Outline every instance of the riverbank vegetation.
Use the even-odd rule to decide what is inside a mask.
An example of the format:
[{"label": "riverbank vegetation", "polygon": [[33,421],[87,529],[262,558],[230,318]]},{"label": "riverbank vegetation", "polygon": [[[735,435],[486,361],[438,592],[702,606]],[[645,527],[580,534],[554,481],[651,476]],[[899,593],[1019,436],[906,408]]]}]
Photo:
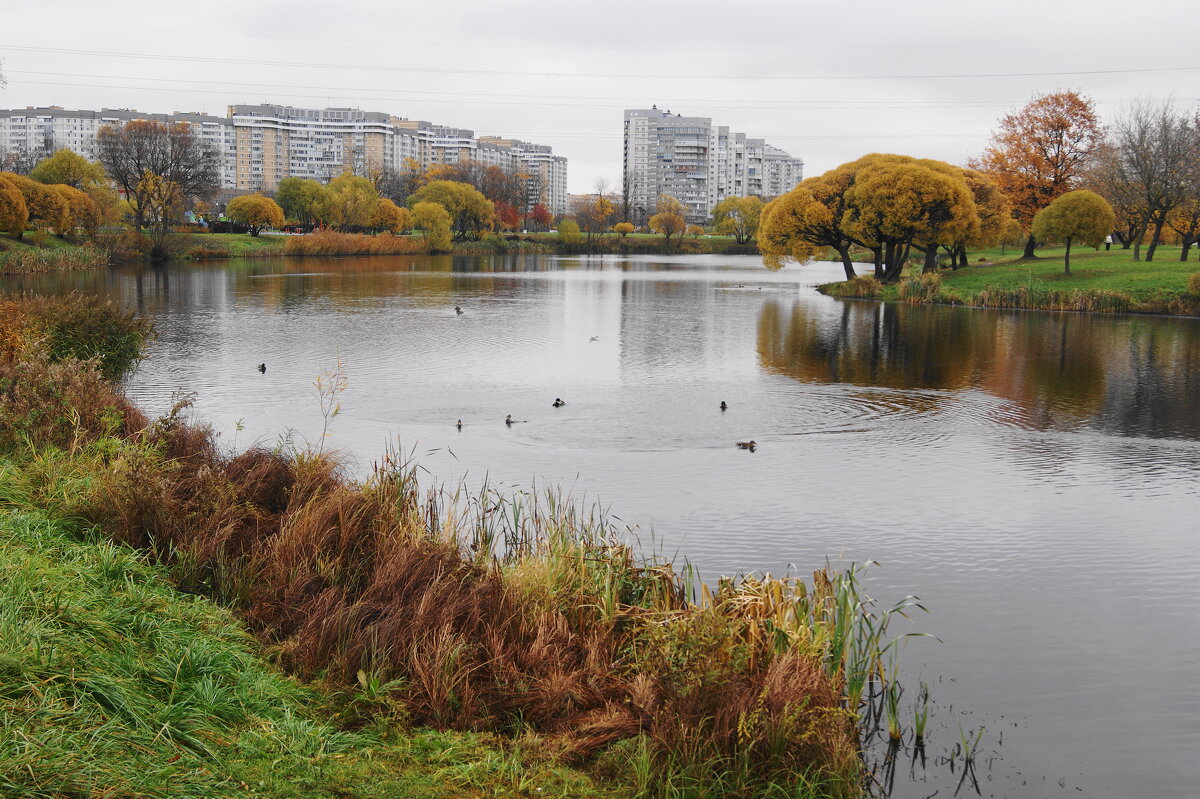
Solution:
[{"label": "riverbank vegetation", "polygon": [[[406,762],[435,782],[453,768],[506,788],[530,767],[547,778],[539,795],[588,795],[590,781],[555,764],[573,764],[616,792],[646,796],[858,796],[864,784],[856,728],[861,708],[891,674],[887,621],[907,605],[880,612],[862,595],[856,572],[817,571],[812,581],[747,577],[704,587],[663,561],[639,556],[614,521],[555,492],[507,496],[490,489],[426,491],[413,465],[390,452],[362,482],[347,480],[335,458],[317,450],[222,451],[212,430],[188,418],[184,403],[156,422],[147,420],[110,381],[136,362],[136,345],[150,332],[135,318],[101,303],[74,298],[30,301],[0,332],[0,527],[13,545],[4,552],[21,600],[7,605],[0,622],[36,631],[34,639],[9,635],[5,709],[0,778],[27,791],[43,790],[59,773],[94,792],[125,793],[133,779],[152,787],[182,770],[214,792],[262,784],[280,794],[298,782],[314,796],[335,780],[345,795],[379,795],[385,780],[418,779],[393,765]],[[111,758],[126,741],[154,764],[146,769],[117,769]],[[299,688],[262,666],[255,647],[307,686]],[[259,643],[240,635],[214,603],[231,612]],[[114,737],[99,747],[78,745],[103,729]],[[503,738],[445,737],[426,728]],[[55,589],[59,572],[75,576]],[[475,768],[475,755],[495,766]]]},{"label": "riverbank vegetation", "polygon": [[1041,248],[1038,257],[1031,259],[994,249],[981,253],[982,262],[954,270],[943,270],[936,274],[920,274],[913,268],[897,284],[885,285],[869,277],[859,277],[855,281],[827,284],[818,288],[824,293],[837,297],[900,300],[912,303],[936,303],[1005,308],[1200,315],[1200,266],[1168,257],[1154,262],[1134,261],[1129,250],[1086,250],[1072,254],[1072,271],[1066,275],[1062,266],[1066,248]]}]

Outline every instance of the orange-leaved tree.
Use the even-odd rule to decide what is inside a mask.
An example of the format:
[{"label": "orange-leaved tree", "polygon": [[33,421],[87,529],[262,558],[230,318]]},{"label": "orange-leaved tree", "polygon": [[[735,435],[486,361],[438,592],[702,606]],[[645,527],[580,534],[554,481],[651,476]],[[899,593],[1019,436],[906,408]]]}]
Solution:
[{"label": "orange-leaved tree", "polygon": [[[1091,100],[1073,91],[1064,91],[1035,97],[1019,111],[1002,117],[988,147],[980,157],[969,162],[970,166],[986,173],[994,180],[1010,201],[1015,217],[1029,230],[1035,215],[1057,197],[1077,187],[1090,157],[1102,140],[1102,130]],[[1035,237],[1031,235],[1026,244],[1025,257],[1033,257]]]},{"label": "orange-leaved tree", "polygon": [[659,195],[657,203],[657,213],[648,221],[651,230],[664,236],[666,240],[666,246],[669,250],[672,236],[682,235],[686,228],[685,211],[683,204],[676,198],[668,195]]},{"label": "orange-leaved tree", "polygon": [[623,222],[616,223],[612,228],[613,232],[617,233],[622,239],[629,234],[635,232],[636,229],[634,225],[628,222]]},{"label": "orange-leaved tree", "polygon": [[[39,223],[57,232],[70,226],[70,208],[66,201],[62,199],[61,195],[48,186],[23,175],[7,172],[3,172],[0,176],[13,185],[22,195],[28,214],[28,221]],[[22,238],[23,230],[14,232],[16,238]]]}]

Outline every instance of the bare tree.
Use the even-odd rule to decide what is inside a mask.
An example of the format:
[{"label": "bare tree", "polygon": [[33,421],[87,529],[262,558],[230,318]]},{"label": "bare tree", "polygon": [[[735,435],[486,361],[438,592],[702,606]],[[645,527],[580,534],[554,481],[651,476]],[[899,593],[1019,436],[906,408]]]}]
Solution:
[{"label": "bare tree", "polygon": [[168,126],[158,122],[134,120],[119,128],[104,125],[97,134],[99,160],[108,174],[121,187],[134,209],[135,223],[139,229],[152,220],[154,227],[156,255],[164,255],[163,246],[167,233],[188,199],[203,199],[212,195],[219,182],[219,161],[216,151],[208,146],[184,123]]},{"label": "bare tree", "polygon": [[1119,201],[1141,211],[1141,220],[1132,226],[1134,261],[1140,260],[1141,239],[1147,229],[1153,229],[1145,260],[1151,261],[1169,217],[1187,195],[1189,176],[1196,153],[1196,130],[1189,116],[1176,110],[1172,103],[1138,99],[1114,122],[1109,135],[1109,160],[1104,169]]}]

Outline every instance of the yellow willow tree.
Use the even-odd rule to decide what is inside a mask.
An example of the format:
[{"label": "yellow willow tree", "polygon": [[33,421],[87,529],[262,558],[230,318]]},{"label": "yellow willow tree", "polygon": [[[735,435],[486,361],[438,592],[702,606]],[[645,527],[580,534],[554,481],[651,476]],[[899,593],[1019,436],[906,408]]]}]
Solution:
[{"label": "yellow willow tree", "polygon": [[739,197],[730,196],[720,201],[712,210],[713,223],[718,233],[733,235],[737,244],[744,244],[757,235],[764,203],[757,196]]},{"label": "yellow willow tree", "polygon": [[1033,235],[1043,241],[1061,241],[1065,243],[1064,272],[1069,276],[1069,259],[1072,242],[1098,247],[1111,232],[1115,221],[1115,214],[1110,204],[1097,194],[1086,190],[1076,190],[1062,195],[1054,200],[1033,219]]},{"label": "yellow willow tree", "polygon": [[666,249],[670,248],[671,237],[678,235],[682,236],[686,228],[685,207],[677,198],[667,195],[659,195],[657,203],[657,213],[649,219],[649,226],[651,230],[664,236]]},{"label": "yellow willow tree", "polygon": [[[22,195],[28,214],[28,221],[40,224],[55,231],[61,230],[70,225],[70,208],[66,201],[55,191],[48,186],[25,176],[3,171],[0,176],[13,185]],[[22,238],[23,230],[13,231],[15,238]]]},{"label": "yellow willow tree", "polygon": [[394,202],[386,198],[380,198],[376,207],[375,215],[372,220],[372,226],[395,234],[401,233],[410,227],[410,213],[408,209],[397,206]]},{"label": "yellow willow tree", "polygon": [[431,252],[445,252],[451,250],[451,227],[452,219],[450,213],[440,204],[433,202],[417,202],[412,205],[410,220],[412,227],[424,231]]},{"label": "yellow willow tree", "polygon": [[0,175],[0,230],[6,231],[14,238],[20,237],[28,220],[28,210],[23,196],[17,187]]},{"label": "yellow willow tree", "polygon": [[236,197],[230,200],[227,206],[227,214],[235,223],[245,225],[248,229],[252,237],[256,237],[266,227],[281,228],[285,222],[285,216],[282,208],[273,200],[261,194],[253,194]]},{"label": "yellow willow tree", "polygon": [[848,209],[843,223],[853,239],[882,246],[885,253],[884,283],[899,280],[910,246],[925,253],[924,271],[936,271],[939,248],[968,238],[979,224],[974,202],[965,180],[954,173],[956,168],[942,162],[920,161],[906,157],[884,156],[861,168],[848,192]]},{"label": "yellow willow tree", "polygon": [[[842,222],[846,214],[847,192],[853,186],[858,170],[873,157],[868,157],[842,165],[819,176],[804,180],[798,187],[767,204],[761,212],[757,238],[767,268],[778,269],[789,259],[801,262],[811,259],[821,248],[832,248],[840,255],[847,281],[856,275],[849,248],[856,243],[873,248],[874,244],[853,240],[843,227]],[[882,277],[882,268],[878,255],[876,261],[876,277]]]},{"label": "yellow willow tree", "polygon": [[100,212],[92,197],[80,189],[64,184],[50,184],[49,188],[57,193],[67,205],[69,212],[68,216],[55,231],[60,237],[64,237],[77,227],[82,227],[89,236],[94,236],[99,223]]}]

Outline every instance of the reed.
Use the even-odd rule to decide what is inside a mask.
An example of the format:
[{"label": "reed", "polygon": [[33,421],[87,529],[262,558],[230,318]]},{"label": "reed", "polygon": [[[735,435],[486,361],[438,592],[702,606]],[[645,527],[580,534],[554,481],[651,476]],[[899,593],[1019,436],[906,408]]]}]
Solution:
[{"label": "reed", "polygon": [[110,262],[110,253],[107,248],[91,245],[58,249],[47,249],[28,247],[14,247],[6,251],[0,251],[0,275],[20,275],[88,268],[93,268],[106,265]]},{"label": "reed", "polygon": [[342,233],[328,229],[322,229],[306,235],[287,237],[283,247],[283,254],[291,256],[328,256],[417,254],[428,252],[426,239],[388,234],[373,235]]},{"label": "reed", "polygon": [[897,295],[900,300],[913,304],[947,302],[952,298],[943,289],[941,276],[936,273],[925,273],[906,278],[899,283],[897,289]]},{"label": "reed", "polygon": [[850,280],[821,286],[822,292],[832,296],[846,298],[879,299],[882,295],[883,285],[872,275],[859,275]]},{"label": "reed", "polygon": [[969,304],[992,308],[1031,309],[1109,313],[1125,313],[1131,311],[1132,301],[1128,295],[1120,292],[1101,290],[1063,290],[1051,288],[1041,282],[1031,282],[1023,286],[1011,287],[990,285],[965,300]]}]

